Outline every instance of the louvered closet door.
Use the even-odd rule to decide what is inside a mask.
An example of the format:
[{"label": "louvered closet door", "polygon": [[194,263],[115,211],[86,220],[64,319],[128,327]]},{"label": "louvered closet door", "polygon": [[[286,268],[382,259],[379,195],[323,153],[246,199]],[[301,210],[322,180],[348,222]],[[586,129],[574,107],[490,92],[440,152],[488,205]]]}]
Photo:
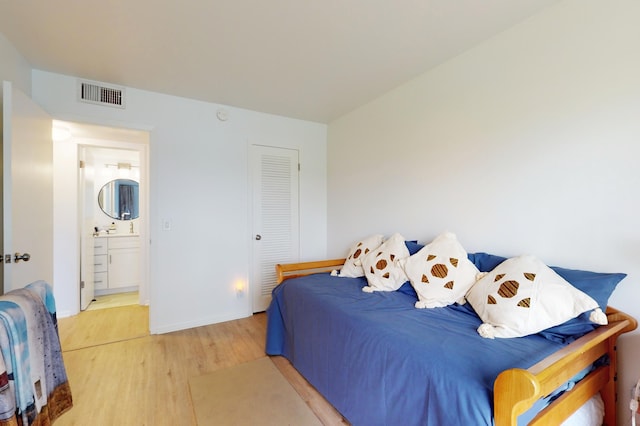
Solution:
[{"label": "louvered closet door", "polygon": [[251,284],[253,298],[253,312],[265,311],[271,299],[271,291],[276,286],[275,263],[297,262],[299,257],[298,150],[251,145],[251,159],[253,203],[252,209],[253,223],[253,270]]}]

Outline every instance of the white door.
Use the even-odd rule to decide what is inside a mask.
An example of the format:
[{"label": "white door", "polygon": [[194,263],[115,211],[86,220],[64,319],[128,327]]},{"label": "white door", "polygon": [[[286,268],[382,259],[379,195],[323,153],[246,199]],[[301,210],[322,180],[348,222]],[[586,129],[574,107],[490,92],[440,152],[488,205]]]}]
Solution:
[{"label": "white door", "polygon": [[298,177],[299,171],[298,150],[252,145],[251,150],[253,239],[253,259],[251,284],[253,305],[253,312],[260,312],[265,310],[271,300],[271,292],[276,284],[275,264],[280,263],[297,262],[299,258],[299,234]]},{"label": "white door", "polygon": [[[3,245],[5,258],[4,267],[4,292],[23,287],[36,280],[44,280],[51,284],[53,279],[53,169],[52,118],[25,94],[5,81],[3,86]],[[26,261],[27,253],[31,257]]]},{"label": "white door", "polygon": [[78,149],[78,157],[80,160],[80,167],[78,177],[78,199],[80,223],[80,309],[85,311],[95,296],[94,265],[94,238],[90,230],[94,227],[94,206],[97,202],[94,198],[94,182],[92,171],[86,167],[87,159],[86,147],[79,146]]}]

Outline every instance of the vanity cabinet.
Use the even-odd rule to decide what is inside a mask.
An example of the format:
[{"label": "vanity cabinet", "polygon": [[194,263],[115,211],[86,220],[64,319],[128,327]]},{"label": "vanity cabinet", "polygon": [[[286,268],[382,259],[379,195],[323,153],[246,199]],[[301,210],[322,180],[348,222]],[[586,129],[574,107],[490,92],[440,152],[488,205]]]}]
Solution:
[{"label": "vanity cabinet", "polygon": [[96,237],[94,244],[94,283],[96,292],[109,293],[114,293],[121,289],[124,291],[128,291],[132,290],[139,285],[140,275],[140,264],[139,259],[140,245],[138,236],[109,236],[107,237]]}]

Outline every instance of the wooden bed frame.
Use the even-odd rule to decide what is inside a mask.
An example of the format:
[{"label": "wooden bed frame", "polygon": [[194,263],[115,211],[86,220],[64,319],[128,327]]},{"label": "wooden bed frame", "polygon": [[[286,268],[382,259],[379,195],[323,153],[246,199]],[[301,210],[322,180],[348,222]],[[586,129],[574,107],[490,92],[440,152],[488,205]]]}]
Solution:
[{"label": "wooden bed frame", "polygon": [[[539,399],[547,395],[605,354],[609,356],[610,364],[599,367],[543,410],[531,421],[530,425],[560,424],[594,395],[599,392],[604,402],[605,408],[604,426],[616,426],[616,381],[617,377],[616,344],[619,335],[637,329],[637,321],[632,317],[609,306],[606,312],[609,324],[598,328],[544,359],[528,369],[508,369],[499,374],[494,384],[494,417],[496,426],[517,426],[517,417],[526,411]],[[276,265],[277,282],[314,273],[325,272],[342,267],[346,259],[333,259],[320,261]]]}]

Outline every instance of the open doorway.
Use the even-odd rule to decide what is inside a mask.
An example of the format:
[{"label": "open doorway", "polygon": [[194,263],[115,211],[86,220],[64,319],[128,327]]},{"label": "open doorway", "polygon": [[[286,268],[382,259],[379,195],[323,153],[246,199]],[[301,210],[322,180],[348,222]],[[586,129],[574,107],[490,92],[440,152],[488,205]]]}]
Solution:
[{"label": "open doorway", "polygon": [[73,279],[78,283],[74,294],[68,296],[77,301],[78,311],[68,313],[74,315],[89,308],[114,307],[133,302],[142,305],[149,305],[148,260],[148,132],[142,131],[59,121],[54,120],[54,130],[67,135],[63,138],[54,138],[54,217],[61,218],[55,222],[61,224],[60,232],[54,231],[54,253],[60,253],[59,247],[72,247],[73,256],[58,256],[54,254],[54,262],[58,274],[57,279]]},{"label": "open doorway", "polygon": [[80,159],[79,183],[80,250],[80,310],[100,309],[140,303],[141,271],[140,244],[140,226],[143,221],[140,215],[140,182],[140,152],[136,150],[88,145],[80,145],[78,154]]}]

